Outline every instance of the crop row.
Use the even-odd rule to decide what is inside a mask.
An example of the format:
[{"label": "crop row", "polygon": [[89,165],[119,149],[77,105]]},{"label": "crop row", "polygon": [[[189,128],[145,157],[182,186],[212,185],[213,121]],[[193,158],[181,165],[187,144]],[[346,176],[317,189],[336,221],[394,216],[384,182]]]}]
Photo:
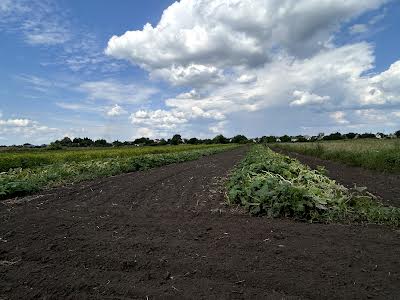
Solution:
[{"label": "crop row", "polygon": [[272,217],[287,217],[314,222],[365,222],[387,224],[400,226],[400,208],[384,207],[376,197],[371,194],[364,188],[348,189],[324,175],[324,171],[312,170],[295,159],[279,154],[264,146],[253,146],[245,158],[234,171],[228,183],[228,197],[230,202],[244,205],[252,214],[263,214]]},{"label": "crop row", "polygon": [[56,163],[64,163],[79,162],[111,158],[129,158],[133,156],[140,156],[146,154],[152,154],[173,153],[199,149],[219,148],[219,145],[212,144],[210,145],[181,145],[177,146],[137,147],[102,148],[95,148],[89,149],[85,148],[75,149],[51,150],[35,150],[12,152],[0,152],[0,172],[4,172],[14,168],[31,168],[48,165]]},{"label": "crop row", "polygon": [[[0,198],[8,198],[13,196],[30,194],[41,190],[45,188],[67,183],[72,183],[99,177],[115,175],[128,172],[138,171],[169,164],[198,159],[202,156],[216,153],[235,148],[237,145],[220,145],[211,147],[191,148],[184,151],[171,151],[171,153],[151,154],[135,155],[128,157],[115,157],[93,160],[56,163],[40,167],[23,169],[19,168],[11,169],[6,172],[0,173]],[[171,146],[170,149],[176,148]]]}]

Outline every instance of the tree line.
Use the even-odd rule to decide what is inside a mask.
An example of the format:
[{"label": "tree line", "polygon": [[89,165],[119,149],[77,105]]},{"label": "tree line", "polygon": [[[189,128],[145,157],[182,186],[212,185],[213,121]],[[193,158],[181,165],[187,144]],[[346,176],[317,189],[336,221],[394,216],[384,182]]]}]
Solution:
[{"label": "tree line", "polygon": [[239,143],[246,143],[250,141],[243,135],[238,135],[232,138],[227,138],[222,135],[218,135],[212,139],[204,139],[192,138],[188,139],[182,138],[181,134],[175,134],[169,139],[152,139],[144,137],[138,138],[132,141],[126,141],[122,142],[118,140],[112,142],[108,142],[104,139],[93,140],[87,137],[83,138],[76,138],[72,139],[68,137],[64,137],[63,139],[54,141],[55,142],[50,143],[49,148],[57,149],[62,148],[69,147],[109,147],[132,146],[147,146],[168,145],[191,144],[216,144]]},{"label": "tree line", "polygon": [[287,135],[279,136],[264,136],[250,139],[243,135],[237,135],[231,138],[228,138],[220,134],[211,139],[200,139],[195,137],[187,139],[178,134],[173,135],[170,139],[152,139],[144,137],[138,138],[132,141],[121,141],[117,140],[112,142],[102,139],[93,140],[87,137],[83,138],[74,138],[64,137],[63,139],[54,141],[48,145],[35,146],[27,143],[26,144],[13,147],[38,147],[42,148],[46,147],[50,149],[57,149],[79,147],[110,147],[133,146],[156,146],[161,145],[198,144],[222,144],[235,143],[239,144],[252,143],[265,143],[288,142],[311,142],[323,140],[327,141],[332,140],[358,139],[373,138],[381,139],[388,138],[400,138],[400,130],[399,130],[392,134],[376,133],[365,133],[359,134],[351,132],[344,134],[337,132],[326,135],[323,132],[315,136],[300,135],[292,136]]}]

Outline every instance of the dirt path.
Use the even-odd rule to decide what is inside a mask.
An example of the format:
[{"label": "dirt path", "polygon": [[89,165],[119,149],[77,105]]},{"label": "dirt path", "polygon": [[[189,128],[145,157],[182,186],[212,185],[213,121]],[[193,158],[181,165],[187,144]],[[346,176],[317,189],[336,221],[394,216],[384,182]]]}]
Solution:
[{"label": "dirt path", "polygon": [[43,299],[84,298],[118,299],[191,298],[207,299],[258,298],[294,299],[301,298],[325,299],[344,298],[400,298],[400,232],[385,227],[309,224],[290,221],[251,217],[237,209],[227,208],[222,204],[224,198],[220,180],[244,154],[246,149],[242,148],[188,162],[147,171],[128,174],[54,190],[47,196],[25,198],[23,202],[0,202],[0,299],[38,298]]},{"label": "dirt path", "polygon": [[333,161],[320,159],[315,157],[287,151],[279,149],[275,149],[273,150],[295,158],[314,169],[318,166],[324,166],[328,172],[328,176],[347,187],[354,187],[355,184],[361,187],[367,187],[370,192],[382,198],[385,204],[400,207],[400,175],[392,174],[386,174],[384,173],[357,167],[348,166],[342,163]]}]

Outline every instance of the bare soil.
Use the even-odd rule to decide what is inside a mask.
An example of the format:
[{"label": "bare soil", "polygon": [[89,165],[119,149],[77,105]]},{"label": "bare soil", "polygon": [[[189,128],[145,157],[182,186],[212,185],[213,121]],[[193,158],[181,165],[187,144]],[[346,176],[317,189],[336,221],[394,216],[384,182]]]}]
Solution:
[{"label": "bare soil", "polygon": [[239,208],[225,206],[223,182],[229,171],[243,156],[247,149],[241,148],[192,161],[163,167],[144,172],[131,173],[51,190],[45,194],[0,202],[0,299],[152,299],[156,298],[219,299],[267,298],[271,299],[356,299],[375,298],[400,299],[400,232],[384,226],[332,225],[300,223],[290,220],[251,217]]}]

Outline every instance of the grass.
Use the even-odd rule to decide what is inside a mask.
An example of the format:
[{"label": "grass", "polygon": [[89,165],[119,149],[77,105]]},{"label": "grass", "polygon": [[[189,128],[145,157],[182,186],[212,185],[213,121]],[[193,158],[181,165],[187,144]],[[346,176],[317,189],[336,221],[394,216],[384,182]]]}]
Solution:
[{"label": "grass", "polygon": [[373,139],[359,139],[355,140],[326,141],[307,143],[290,143],[274,144],[272,146],[290,151],[318,157],[324,159],[338,161],[348,165],[361,167],[369,169],[393,173],[400,173],[400,139],[385,139],[381,140]]},{"label": "grass", "polygon": [[14,168],[32,168],[39,167],[56,163],[68,163],[113,158],[129,158],[135,156],[140,156],[148,154],[176,153],[190,150],[218,148],[220,146],[212,144],[210,145],[190,145],[168,146],[160,146],[154,147],[150,146],[144,147],[132,147],[106,148],[75,148],[59,150],[53,150],[35,149],[12,151],[4,151],[0,152],[0,172],[4,172]]},{"label": "grass", "polygon": [[[10,197],[30,194],[51,187],[68,183],[72,183],[96,178],[147,169],[169,164],[197,159],[204,155],[208,155],[225,151],[239,146],[231,143],[230,145],[219,145],[195,147],[180,146],[158,147],[162,149],[153,149],[157,147],[152,147],[153,151],[161,151],[161,153],[148,153],[151,149],[145,147],[137,150],[134,148],[125,149],[91,150],[84,151],[84,150],[56,153],[54,153],[55,157],[61,157],[60,161],[40,166],[35,165],[33,168],[12,168],[5,172],[0,173],[0,199],[10,198]],[[54,152],[46,153],[46,157],[51,161],[55,161],[50,155]],[[69,159],[76,158],[71,161],[66,160],[66,156]],[[72,152],[75,156],[68,156]],[[80,153],[84,158],[79,157]]]},{"label": "grass", "polygon": [[287,217],[312,222],[342,222],[346,223],[357,222],[384,224],[395,226],[400,226],[400,208],[385,207],[371,194],[363,188],[348,189],[325,176],[323,172],[316,170],[312,170],[295,159],[276,153],[264,146],[256,145],[249,152],[233,173],[228,182],[228,196],[229,202],[243,205],[253,214],[274,217]]}]

